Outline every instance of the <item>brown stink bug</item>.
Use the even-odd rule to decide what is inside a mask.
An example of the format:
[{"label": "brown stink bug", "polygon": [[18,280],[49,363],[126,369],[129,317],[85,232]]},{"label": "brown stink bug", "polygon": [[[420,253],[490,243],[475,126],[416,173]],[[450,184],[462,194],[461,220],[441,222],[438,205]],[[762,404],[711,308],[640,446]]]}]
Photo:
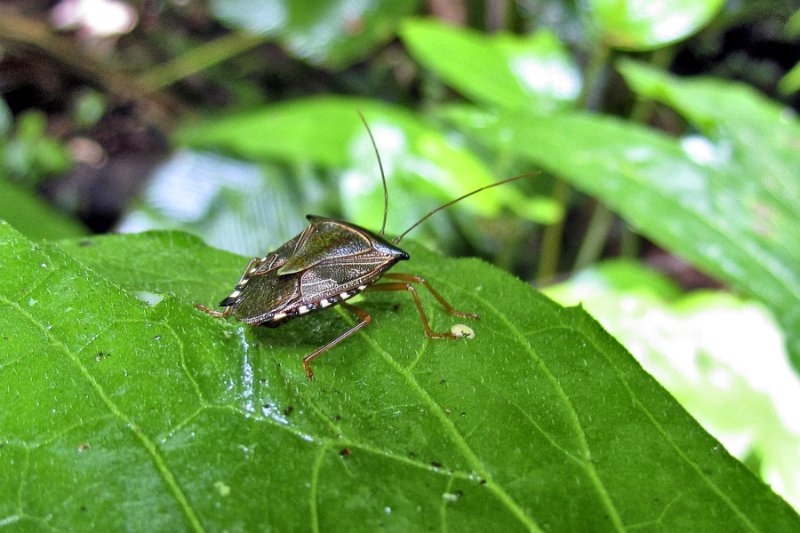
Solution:
[{"label": "brown stink bug", "polygon": [[[268,255],[251,259],[231,294],[218,304],[224,309],[221,313],[200,304],[195,307],[214,317],[233,317],[248,324],[276,327],[289,319],[340,304],[359,319],[357,324],[303,359],[303,365],[309,380],[314,378],[310,362],[370,323],[372,317],[361,308],[349,304],[344,301],[363,291],[408,291],[412,296],[426,335],[431,338],[460,338],[459,330],[444,332],[432,331],[414,284],[422,284],[451,316],[478,319],[478,315],[455,310],[424,278],[415,275],[386,272],[399,261],[409,259],[409,254],[396,246],[404,236],[438,211],[481,191],[529,176],[525,174],[482,187],[442,205],[427,214],[390,242],[384,238],[388,209],[388,195],[383,167],[373,135],[365,119],[361,116],[377,156],[384,192],[384,211],[382,228],[378,234],[349,222],[309,215],[309,226],[298,235]],[[392,281],[376,284],[381,277]]]}]

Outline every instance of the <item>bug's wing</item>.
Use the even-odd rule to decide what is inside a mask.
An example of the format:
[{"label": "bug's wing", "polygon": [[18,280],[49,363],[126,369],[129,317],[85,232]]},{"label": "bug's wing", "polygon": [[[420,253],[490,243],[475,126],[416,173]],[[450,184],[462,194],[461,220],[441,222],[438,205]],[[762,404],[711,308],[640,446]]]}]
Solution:
[{"label": "bug's wing", "polygon": [[300,243],[306,240],[308,235],[314,229],[309,225],[304,231],[265,256],[258,266],[256,270],[252,275],[257,276],[263,275],[268,272],[277,269],[285,264],[295,253]]},{"label": "bug's wing", "polygon": [[248,282],[234,302],[235,306],[233,312],[235,317],[240,320],[255,324],[266,321],[273,315],[295,303],[300,296],[299,283],[300,275],[288,276],[280,276],[274,271],[251,277]]},{"label": "bug's wing", "polygon": [[311,224],[300,236],[293,253],[276,272],[281,276],[302,272],[323,261],[351,256],[368,252],[373,246],[372,241],[366,231],[343,222],[331,219],[323,219],[310,216]]},{"label": "bug's wing", "polygon": [[302,302],[306,304],[318,302],[320,299],[333,297],[345,292],[373,282],[378,279],[383,272],[396,262],[396,258],[375,254],[363,254],[355,258],[343,258],[332,260],[327,260],[323,263],[315,265],[301,274],[299,287]]}]

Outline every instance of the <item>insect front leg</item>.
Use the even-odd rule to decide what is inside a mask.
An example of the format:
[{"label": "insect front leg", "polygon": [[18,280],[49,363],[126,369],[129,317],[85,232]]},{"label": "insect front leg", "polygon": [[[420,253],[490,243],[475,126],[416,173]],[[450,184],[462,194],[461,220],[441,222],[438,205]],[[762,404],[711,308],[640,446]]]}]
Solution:
[{"label": "insect front leg", "polygon": [[450,315],[464,318],[479,319],[479,315],[476,314],[459,311],[454,308],[433,288],[429,282],[420,276],[408,274],[396,273],[387,273],[382,277],[390,279],[395,279],[410,283],[419,283],[423,285],[445,309]]},{"label": "insect front leg", "polygon": [[458,311],[451,306],[431,287],[427,281],[418,276],[399,274],[388,274],[384,276],[407,280],[402,282],[392,282],[377,284],[368,287],[367,290],[372,291],[405,291],[410,293],[413,299],[422,322],[425,333],[429,338],[460,338],[460,336],[452,332],[434,332],[431,328],[427,316],[424,311],[417,291],[412,282],[422,283],[426,287],[451,315],[468,318],[480,318],[475,314],[465,313]]},{"label": "insect front leg", "polygon": [[340,305],[345,309],[359,317],[359,321],[356,325],[328,343],[314,351],[303,359],[303,365],[307,376],[310,380],[314,380],[314,375],[310,365],[312,361],[323,353],[332,348],[359,330],[371,323],[372,319],[370,315],[362,309],[343,302]]}]

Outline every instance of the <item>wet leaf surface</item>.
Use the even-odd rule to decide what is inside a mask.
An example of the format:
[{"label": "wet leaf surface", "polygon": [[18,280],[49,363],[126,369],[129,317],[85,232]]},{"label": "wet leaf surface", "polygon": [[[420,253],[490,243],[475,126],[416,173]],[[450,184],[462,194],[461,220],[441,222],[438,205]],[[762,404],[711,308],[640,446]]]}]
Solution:
[{"label": "wet leaf surface", "polygon": [[[124,528],[217,530],[302,529],[369,531],[377,528],[446,530],[623,530],[627,529],[789,531],[800,527],[797,515],[709,436],[581,309],[559,307],[516,279],[477,260],[446,260],[411,244],[405,270],[426,276],[455,306],[482,314],[473,340],[427,341],[407,294],[367,294],[361,304],[376,318],[371,326],[317,361],[315,382],[305,379],[300,357],[344,328],[349,318],[335,312],[308,316],[278,329],[252,329],[231,321],[214,320],[193,308],[194,302],[213,303],[230,291],[247,259],[212,249],[182,233],[162,233],[99,237],[38,246],[3,223],[0,227],[0,406],[0,524],[55,530],[120,529]],[[456,322],[423,294],[434,328],[444,331]]]}]

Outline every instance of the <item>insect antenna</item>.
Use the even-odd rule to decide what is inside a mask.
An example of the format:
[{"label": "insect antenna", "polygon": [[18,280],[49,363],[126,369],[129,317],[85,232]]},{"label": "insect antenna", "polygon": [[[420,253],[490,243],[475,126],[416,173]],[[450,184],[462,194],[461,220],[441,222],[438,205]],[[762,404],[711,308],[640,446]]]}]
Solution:
[{"label": "insect antenna", "polygon": [[384,198],[384,209],[382,225],[378,236],[383,236],[384,234],[388,213],[388,190],[382,161],[372,132],[363,114],[358,110],[358,114],[368,133],[378,162],[383,186]]},{"label": "insect antenna", "polygon": [[398,244],[402,239],[407,234],[436,213],[452,205],[473,195],[488,189],[535,175],[539,173],[538,171],[534,171],[493,183],[477,189],[465,194],[442,205],[432,210],[412,225],[392,241],[394,244]]}]

